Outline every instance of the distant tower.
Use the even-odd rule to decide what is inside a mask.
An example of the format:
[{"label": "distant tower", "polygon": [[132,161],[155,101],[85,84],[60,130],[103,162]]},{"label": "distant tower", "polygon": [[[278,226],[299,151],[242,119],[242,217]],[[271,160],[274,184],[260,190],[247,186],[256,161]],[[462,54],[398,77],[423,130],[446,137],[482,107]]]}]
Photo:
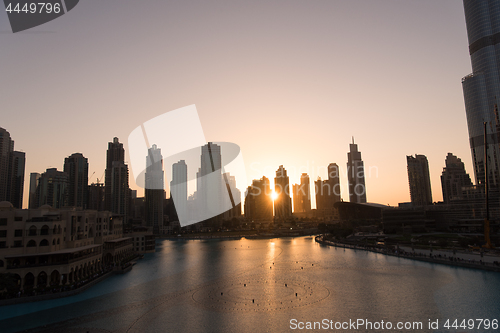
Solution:
[{"label": "distant tower", "polygon": [[174,203],[175,208],[178,217],[188,216],[187,212],[188,180],[188,175],[187,166],[185,160],[180,160],[180,161],[172,165],[172,180],[170,183],[170,189],[171,197]]},{"label": "distant tower", "polygon": [[146,225],[152,227],[155,234],[160,234],[160,228],[163,224],[163,201],[165,197],[164,185],[164,181],[163,158],[161,154],[161,150],[154,143],[153,146],[148,149],[148,155],[146,159],[145,188],[146,221]]},{"label": "distant tower", "polygon": [[[113,138],[113,142],[109,142],[108,145],[106,164],[105,175],[105,209],[112,212],[113,203],[112,196],[111,198],[113,185],[112,182],[113,177],[112,176],[113,162],[120,162],[116,165],[122,165],[124,162],[125,151],[122,144],[117,137]],[[128,178],[127,181],[128,184]]]},{"label": "distant tower", "polygon": [[311,211],[310,187],[310,181],[309,177],[306,172],[301,175],[301,180],[300,184],[295,184],[292,186],[293,190],[293,201],[294,213],[302,213]]},{"label": "distant tower", "polygon": [[354,142],[354,136],[352,139],[352,144],[350,144],[350,152],[348,153],[348,157],[347,168],[348,176],[349,194],[350,202],[357,203],[367,203],[366,195],[365,176],[364,169],[364,165],[361,156],[361,152],[358,151],[358,146]]},{"label": "distant tower", "polygon": [[454,155],[448,152],[445,162],[445,167],[443,170],[441,177],[442,190],[443,196],[443,200],[445,203],[449,203],[451,199],[463,197],[462,188],[472,186],[470,175],[466,173],[464,164],[461,159]]},{"label": "distant tower", "polygon": [[88,160],[80,153],[75,153],[65,159],[64,166],[64,170],[68,175],[69,179],[68,198],[68,206],[75,207],[80,207],[84,209],[88,209],[88,166],[89,168]]},{"label": "distant tower", "polygon": [[22,208],[24,184],[25,162],[25,153],[23,152],[14,151],[14,142],[11,138],[9,132],[2,128],[0,128],[0,201],[9,201],[16,208]]},{"label": "distant tower", "polygon": [[36,191],[37,189],[40,176],[41,176],[40,173],[31,173],[30,175],[29,196],[29,209],[35,209],[39,207],[37,207],[36,198]]},{"label": "distant tower", "polygon": [[339,168],[336,163],[330,163],[328,166],[328,177],[327,182],[329,186],[330,192],[328,197],[330,209],[336,202],[341,202],[340,176]]},{"label": "distant tower", "polygon": [[252,185],[248,187],[247,192],[245,199],[245,217],[251,220],[258,220],[271,221],[273,218],[273,203],[271,195],[271,191],[270,182],[265,176],[258,180],[253,180]]},{"label": "distant tower", "polygon": [[412,204],[416,206],[422,206],[432,204],[432,199],[430,178],[428,162],[426,155],[420,155],[416,154],[415,157],[411,156],[407,156],[407,164],[409,184],[411,200]]},{"label": "distant tower", "polygon": [[489,185],[496,186],[500,185],[500,120],[498,108],[500,100],[500,0],[463,0],[472,69],[472,73],[463,78],[462,82],[469,135],[469,139],[476,182],[483,185],[485,181],[485,160],[484,131],[483,122],[487,122],[487,145],[489,180]]},{"label": "distant tower", "polygon": [[68,198],[68,184],[69,182],[67,173],[59,171],[55,168],[50,168],[46,170],[46,172],[42,173],[38,181],[38,185],[36,189],[36,208],[45,205],[49,205],[54,208],[58,209],[67,206]]},{"label": "distant tower", "polygon": [[223,184],[224,184],[222,175],[221,146],[208,141],[208,144],[202,146],[201,153],[201,167],[197,175],[197,184],[198,186],[197,191],[199,203],[204,215],[211,215],[221,222],[219,215],[223,213],[222,209],[222,203],[226,195],[223,191]]},{"label": "distant tower", "polygon": [[275,193],[277,194],[277,198],[275,199],[274,204],[275,217],[279,219],[285,219],[291,216],[292,213],[289,183],[289,179],[286,169],[281,165],[276,172],[275,183]]}]

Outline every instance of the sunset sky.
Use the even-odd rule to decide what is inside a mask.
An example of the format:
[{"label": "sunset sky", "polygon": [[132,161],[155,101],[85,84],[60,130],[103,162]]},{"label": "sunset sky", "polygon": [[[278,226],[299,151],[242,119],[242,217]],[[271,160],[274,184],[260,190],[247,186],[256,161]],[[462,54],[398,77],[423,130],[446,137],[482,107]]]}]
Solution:
[{"label": "sunset sky", "polygon": [[[335,161],[345,172],[349,145],[354,135],[366,167],[372,167],[372,175],[366,179],[368,202],[394,205],[410,200],[405,155],[424,154],[429,158],[433,201],[442,201],[440,177],[448,151],[461,158],[474,182],[461,81],[471,70],[462,0],[431,0],[195,1],[84,0],[65,16],[25,32],[12,34],[5,11],[0,12],[0,97],[1,109],[0,126],[8,130],[15,141],[15,149],[27,152],[24,201],[27,208],[29,174],[53,167],[62,170],[64,158],[78,151],[89,159],[89,177],[94,171],[93,182],[104,173],[107,144],[115,136],[126,144],[130,131],[153,117],[192,104],[196,105],[207,140],[233,142],[241,147],[247,171],[246,187],[264,175],[273,180],[279,164],[289,170],[290,184],[299,182],[301,172],[308,172],[312,182],[319,176],[326,177],[326,166]],[[341,178],[343,200],[348,200],[345,173]],[[166,166],[167,182],[171,176],[171,166]],[[131,188],[137,189],[131,176]]]}]

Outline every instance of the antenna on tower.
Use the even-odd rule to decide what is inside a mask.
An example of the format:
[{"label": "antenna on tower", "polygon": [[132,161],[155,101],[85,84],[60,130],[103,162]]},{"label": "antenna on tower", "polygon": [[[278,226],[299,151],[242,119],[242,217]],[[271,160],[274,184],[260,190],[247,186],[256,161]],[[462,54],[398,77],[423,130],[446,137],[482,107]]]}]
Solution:
[{"label": "antenna on tower", "polygon": [[356,144],[354,142],[354,136],[352,136],[352,144]]}]

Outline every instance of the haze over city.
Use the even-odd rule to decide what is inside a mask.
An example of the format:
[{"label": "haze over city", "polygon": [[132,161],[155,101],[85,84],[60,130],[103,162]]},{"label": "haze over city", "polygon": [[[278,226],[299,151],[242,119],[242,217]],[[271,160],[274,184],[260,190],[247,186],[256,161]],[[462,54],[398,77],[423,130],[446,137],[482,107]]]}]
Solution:
[{"label": "haze over city", "polygon": [[[2,126],[10,132],[17,150],[26,151],[26,180],[30,172],[44,172],[49,166],[61,169],[65,157],[79,151],[90,160],[89,175],[95,172],[89,182],[95,182],[104,172],[107,143],[117,136],[127,146],[127,137],[134,128],[155,116],[191,104],[196,104],[207,141],[227,141],[236,143],[241,147],[247,170],[247,185],[264,175],[272,181],[279,164],[289,170],[290,184],[300,182],[300,172],[308,172],[312,182],[319,176],[326,178],[326,165],[336,163],[345,171],[349,146],[353,135],[362,154],[366,170],[375,166],[379,175],[366,176],[367,201],[393,205],[409,200],[406,155],[425,154],[429,161],[433,201],[442,200],[440,177],[448,151],[460,157],[473,179],[461,78],[471,72],[462,1],[382,1],[303,1],[191,2],[174,1],[153,3],[90,1],[81,2],[74,12],[30,31],[13,34],[2,33],[1,65]],[[3,11],[0,15],[0,32],[9,31],[7,16]],[[341,175],[342,199],[348,200],[346,173]],[[29,182],[25,181],[24,204],[27,208]],[[165,166],[167,184],[171,176],[171,166]],[[131,176],[131,189],[138,189]]]}]

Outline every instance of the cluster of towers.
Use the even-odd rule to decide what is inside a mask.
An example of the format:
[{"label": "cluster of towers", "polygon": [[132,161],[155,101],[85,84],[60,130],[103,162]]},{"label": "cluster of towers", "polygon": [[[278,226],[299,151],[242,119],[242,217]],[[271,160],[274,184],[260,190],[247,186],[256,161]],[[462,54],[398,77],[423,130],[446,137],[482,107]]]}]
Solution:
[{"label": "cluster of towers", "polygon": [[[293,197],[293,213],[298,214],[308,214],[311,210],[310,176],[306,173],[302,173],[299,184],[293,184],[290,192],[289,176],[282,164],[277,170],[274,180],[274,199],[269,179],[265,176],[257,180],[253,180],[252,185],[248,187],[245,199],[245,216],[253,220],[270,220],[274,218],[284,220],[292,216],[292,193]],[[340,170],[336,163],[330,163],[328,167],[328,177],[324,181],[319,178],[314,182],[316,205],[316,216],[329,216],[334,215],[334,204],[341,201]],[[353,139],[348,155],[347,172],[350,202],[359,203],[366,203],[366,193],[364,165],[358,148]]]},{"label": "cluster of towers", "polygon": [[14,142],[11,138],[9,132],[2,128],[0,128],[0,202],[5,201],[10,201],[15,208],[22,208],[25,165],[25,152],[14,151]]}]

